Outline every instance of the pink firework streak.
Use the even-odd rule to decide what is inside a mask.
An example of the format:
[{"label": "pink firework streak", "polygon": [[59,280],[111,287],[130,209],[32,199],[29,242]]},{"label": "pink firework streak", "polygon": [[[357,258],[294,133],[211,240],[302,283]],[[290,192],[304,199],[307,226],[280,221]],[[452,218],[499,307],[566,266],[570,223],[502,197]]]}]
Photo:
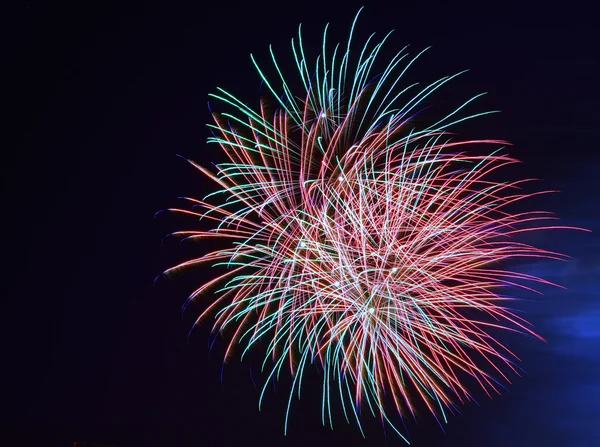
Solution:
[{"label": "pink firework streak", "polygon": [[[281,108],[270,113],[264,100],[256,111],[224,90],[211,96],[233,108],[233,113],[215,114],[211,142],[219,145],[230,160],[212,172],[192,162],[194,166],[218,185],[219,189],[202,200],[188,199],[193,208],[172,210],[215,223],[209,231],[191,230],[174,233],[191,239],[222,238],[231,244],[176,266],[166,272],[201,264],[224,265],[226,272],[200,286],[188,299],[210,303],[197,320],[214,317],[214,331],[232,328],[226,358],[240,345],[242,358],[260,339],[267,344],[265,387],[286,366],[294,379],[286,410],[286,428],[293,394],[300,392],[304,371],[315,363],[323,370],[322,421],[331,424],[332,393],[338,394],[347,420],[354,418],[362,432],[358,407],[366,407],[406,440],[389,415],[415,416],[415,399],[422,401],[437,418],[447,419],[445,412],[471,399],[464,378],[477,382],[488,394],[499,391],[499,382],[509,382],[507,372],[517,372],[514,353],[491,335],[489,330],[503,329],[535,335],[526,321],[504,306],[513,299],[499,294],[499,289],[515,286],[531,290],[527,282],[550,283],[527,274],[501,269],[502,261],[527,257],[560,259],[564,256],[514,240],[520,232],[562,227],[546,223],[554,218],[547,212],[510,213],[514,204],[539,193],[522,193],[521,186],[530,180],[499,182],[491,180],[491,174],[518,161],[502,153],[503,140],[454,141],[448,129],[457,123],[486,113],[460,115],[476,96],[430,126],[415,127],[412,123],[430,94],[458,75],[446,77],[424,87],[400,87],[406,69],[414,62],[402,49],[376,76],[371,73],[389,33],[379,44],[367,42],[354,65],[349,57],[352,32],[346,46],[338,46],[329,58],[324,34],[323,51],[311,68],[304,54],[301,32],[292,46],[304,92],[293,92],[273,55],[277,84],[270,82],[252,58],[262,80]],[[486,156],[471,155],[466,149],[484,144],[496,147]]]}]

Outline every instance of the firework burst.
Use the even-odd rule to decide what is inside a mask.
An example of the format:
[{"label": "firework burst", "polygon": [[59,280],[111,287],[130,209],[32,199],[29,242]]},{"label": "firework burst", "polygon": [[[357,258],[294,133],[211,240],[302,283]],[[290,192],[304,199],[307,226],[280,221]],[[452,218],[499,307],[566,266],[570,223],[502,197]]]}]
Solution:
[{"label": "firework burst", "polygon": [[[259,340],[266,341],[268,354],[263,365],[270,381],[286,368],[294,379],[287,407],[286,428],[293,395],[300,390],[304,371],[315,363],[323,372],[322,422],[332,424],[333,393],[338,394],[346,419],[355,419],[360,429],[360,406],[385,421],[405,439],[390,415],[414,416],[417,399],[441,420],[460,403],[471,400],[464,378],[469,377],[488,393],[496,392],[511,371],[516,372],[514,353],[489,333],[496,327],[535,335],[526,322],[505,306],[510,298],[500,294],[500,288],[544,280],[499,268],[503,260],[526,257],[562,258],[557,254],[513,240],[516,233],[549,228],[550,214],[542,212],[511,213],[511,205],[533,195],[523,193],[520,187],[527,180],[504,182],[491,181],[492,172],[518,161],[501,152],[505,142],[494,140],[456,141],[448,130],[457,123],[488,113],[466,114],[464,110],[478,95],[428,126],[414,127],[413,120],[434,92],[458,75],[446,76],[426,86],[402,85],[405,73],[419,55],[411,58],[404,48],[378,70],[381,49],[389,34],[379,43],[370,38],[361,50],[350,55],[354,23],[347,43],[329,50],[325,28],[322,52],[312,63],[304,53],[301,30],[291,46],[303,90],[294,92],[271,50],[274,81],[252,60],[277,109],[270,113],[266,99],[255,110],[221,88],[211,97],[233,109],[231,113],[214,114],[212,143],[218,144],[229,159],[213,172],[192,162],[195,167],[218,185],[219,189],[202,200],[188,198],[190,209],[173,209],[214,223],[213,229],[175,232],[190,239],[217,238],[229,241],[228,245],[166,271],[207,264],[226,266],[224,273],[200,286],[189,299],[208,303],[199,318],[214,317],[214,331],[232,328],[226,358],[238,344],[242,358]],[[466,152],[472,145],[489,144],[494,150],[483,156]]]}]

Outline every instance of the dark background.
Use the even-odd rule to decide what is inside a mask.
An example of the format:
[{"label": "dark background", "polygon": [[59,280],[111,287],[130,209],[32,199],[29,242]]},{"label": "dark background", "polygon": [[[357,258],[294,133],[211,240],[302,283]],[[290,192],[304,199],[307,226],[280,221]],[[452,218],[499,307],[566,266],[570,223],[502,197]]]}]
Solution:
[{"label": "dark background", "polygon": [[[250,51],[268,65],[268,44],[273,43],[280,59],[291,58],[289,42],[301,21],[314,51],[327,21],[337,41],[344,39],[359,5],[351,2],[206,3],[56,2],[17,2],[4,11],[3,104],[8,116],[2,153],[3,208],[4,368],[5,445],[65,446],[73,440],[121,446],[189,446],[404,445],[391,432],[385,436],[376,422],[366,422],[367,439],[337,416],[335,431],[320,427],[319,375],[309,376],[307,398],[293,404],[289,435],[282,437],[287,382],[268,393],[262,413],[257,410],[258,393],[247,370],[261,359],[227,364],[221,384],[221,344],[208,353],[208,328],[200,328],[189,337],[194,309],[182,316],[181,307],[192,286],[207,275],[200,272],[152,284],[161,271],[198,250],[160,239],[183,224],[175,215],[153,213],[176,204],[179,195],[202,196],[210,185],[175,154],[182,154],[204,164],[223,160],[215,148],[206,145],[207,95],[219,85],[253,102],[262,92],[249,58]],[[472,123],[468,136],[511,139],[527,176],[543,178],[542,187],[563,191],[534,205],[559,213],[564,223],[593,229],[593,233],[563,232],[539,235],[539,245],[572,255],[570,263],[537,262],[519,267],[565,285],[567,290],[544,288],[545,296],[519,305],[548,343],[523,338],[509,339],[527,371],[500,397],[464,407],[462,416],[451,417],[445,435],[428,416],[409,428],[414,446],[600,446],[600,212],[598,208],[600,168],[598,133],[600,128],[597,17],[591,2],[504,2],[368,2],[358,25],[358,42],[376,30],[381,35],[394,28],[387,54],[410,43],[413,53],[429,45],[434,46],[412,72],[426,81],[467,68],[473,70],[435,96],[451,104],[485,90],[490,93],[478,107],[500,109],[504,113]]]}]

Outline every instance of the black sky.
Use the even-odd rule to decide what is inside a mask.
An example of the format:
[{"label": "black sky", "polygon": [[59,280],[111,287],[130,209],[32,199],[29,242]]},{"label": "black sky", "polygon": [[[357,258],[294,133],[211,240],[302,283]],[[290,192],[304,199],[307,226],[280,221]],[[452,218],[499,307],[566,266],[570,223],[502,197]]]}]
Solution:
[{"label": "black sky", "polygon": [[[174,205],[180,195],[202,196],[210,185],[175,154],[182,154],[204,164],[223,160],[214,147],[207,147],[208,95],[219,85],[252,102],[261,94],[259,77],[253,72],[249,53],[268,63],[268,45],[273,43],[280,58],[291,57],[289,43],[301,21],[316,44],[327,21],[336,37],[343,40],[360,3],[331,1],[265,3],[258,0],[239,6],[230,2],[149,3],[115,2],[20,2],[5,11],[4,104],[8,117],[2,156],[4,251],[5,388],[6,436],[18,445],[63,446],[77,440],[124,447],[187,446],[403,445],[389,432],[386,440],[376,423],[368,424],[367,439],[339,418],[334,431],[320,427],[318,376],[312,382],[318,390],[293,406],[290,433],[283,438],[283,410],[287,402],[285,383],[269,394],[263,412],[257,411],[257,394],[249,373],[249,363],[228,365],[220,382],[222,349],[217,345],[209,357],[207,327],[188,335],[194,314],[181,315],[181,306],[196,280],[193,275],[153,284],[154,276],[195,250],[160,239],[181,223],[177,218],[153,213]],[[596,233],[541,236],[541,245],[562,250],[575,258],[567,265],[540,263],[523,267],[560,280],[569,290],[550,290],[539,302],[523,306],[549,343],[544,345],[524,338],[513,341],[528,376],[517,380],[504,396],[466,407],[463,416],[452,418],[444,433],[428,418],[410,428],[415,446],[600,446],[600,256],[598,199],[600,190],[598,19],[591,3],[574,1],[551,6],[546,2],[393,2],[369,1],[359,23],[359,37],[396,30],[389,44],[390,51],[410,44],[414,51],[433,46],[415,69],[415,76],[429,80],[467,68],[472,70],[436,97],[451,104],[483,91],[489,92],[481,107],[502,110],[502,114],[467,128],[473,136],[509,139],[528,176],[543,178],[543,187],[563,192],[536,204],[557,213],[568,224],[589,227]]]}]

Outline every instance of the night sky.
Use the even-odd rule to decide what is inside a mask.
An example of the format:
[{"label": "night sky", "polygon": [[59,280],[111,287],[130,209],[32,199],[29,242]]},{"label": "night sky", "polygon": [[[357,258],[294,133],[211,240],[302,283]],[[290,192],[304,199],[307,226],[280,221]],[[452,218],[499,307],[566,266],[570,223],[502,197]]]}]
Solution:
[{"label": "night sky", "polygon": [[[261,356],[228,363],[221,382],[222,341],[208,353],[208,326],[189,333],[198,307],[182,314],[181,307],[192,288],[211,273],[200,271],[153,283],[162,270],[202,250],[161,238],[185,224],[179,217],[155,212],[179,204],[177,196],[204,196],[211,186],[176,153],[206,165],[225,160],[215,147],[207,146],[208,94],[220,86],[254,103],[263,92],[248,55],[268,63],[271,42],[281,60],[293,61],[289,43],[302,21],[310,50],[316,51],[326,22],[338,40],[344,39],[360,3],[335,1],[265,3],[258,0],[238,6],[228,1],[149,4],[125,2],[18,2],[4,13],[3,85],[8,141],[2,145],[3,217],[4,357],[4,445],[63,447],[76,440],[123,447],[194,446],[403,446],[402,441],[376,421],[366,422],[367,439],[338,415],[334,432],[321,426],[319,374],[308,375],[306,398],[293,404],[288,437],[282,436],[288,380],[269,392],[262,412],[257,409],[258,394],[249,371],[260,366]],[[570,262],[531,262],[517,268],[558,282],[568,289],[542,288],[544,297],[522,294],[526,301],[517,304],[547,342],[506,335],[526,372],[501,396],[468,405],[441,430],[428,415],[409,427],[414,447],[505,446],[600,447],[600,147],[600,104],[597,12],[589,2],[459,2],[369,1],[359,21],[358,40],[394,29],[387,56],[410,43],[413,53],[432,45],[411,73],[425,82],[467,68],[472,70],[435,95],[436,102],[452,104],[487,90],[479,109],[499,109],[503,113],[469,123],[461,136],[510,139],[524,176],[542,179],[540,188],[562,191],[531,204],[558,213],[564,224],[589,228],[593,232],[560,231],[535,235],[537,245],[571,255]]]}]

